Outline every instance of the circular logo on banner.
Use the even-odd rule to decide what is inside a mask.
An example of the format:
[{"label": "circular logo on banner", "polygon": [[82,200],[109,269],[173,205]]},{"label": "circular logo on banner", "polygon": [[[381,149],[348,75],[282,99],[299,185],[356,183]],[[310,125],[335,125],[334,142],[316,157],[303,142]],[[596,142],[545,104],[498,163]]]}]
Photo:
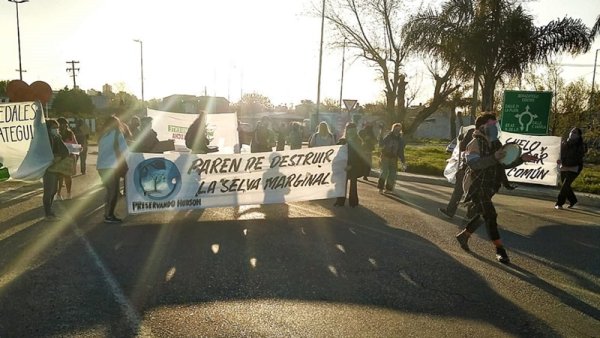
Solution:
[{"label": "circular logo on banner", "polygon": [[134,175],[135,186],[138,193],[152,200],[162,200],[177,193],[181,187],[181,176],[177,167],[172,161],[162,158],[152,158],[143,161],[135,168]]}]

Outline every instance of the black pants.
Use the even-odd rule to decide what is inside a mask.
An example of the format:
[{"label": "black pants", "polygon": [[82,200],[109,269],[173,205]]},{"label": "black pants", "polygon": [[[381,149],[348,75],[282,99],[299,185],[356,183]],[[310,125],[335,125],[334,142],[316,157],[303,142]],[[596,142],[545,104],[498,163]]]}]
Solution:
[{"label": "black pants", "polygon": [[105,203],[105,210],[104,214],[105,218],[109,217],[113,217],[116,215],[114,213],[118,199],[120,177],[116,173],[114,169],[99,169],[98,172],[101,178],[103,184],[106,190]]},{"label": "black pants", "polygon": [[52,205],[53,201],[58,189],[58,174],[46,171],[43,177],[43,205],[45,213],[45,216],[49,216],[53,215],[52,209]]},{"label": "black pants", "polygon": [[465,173],[466,169],[459,169],[456,174],[456,181],[453,192],[447,205],[446,210],[449,215],[455,215],[456,211],[464,192],[463,189],[463,180]]},{"label": "black pants", "polygon": [[[349,183],[349,190],[348,194],[349,204],[352,207],[358,206],[359,202],[357,190],[357,178],[348,178]],[[336,205],[341,205],[342,207],[345,203],[346,197],[344,196],[342,197],[338,197],[336,201]]]},{"label": "black pants", "polygon": [[87,150],[87,146],[83,146],[79,156],[80,160],[80,170],[82,174],[85,174],[86,172],[86,168]]},{"label": "black pants", "polygon": [[561,171],[561,178],[562,186],[557,199],[556,205],[561,206],[568,200],[571,205],[577,204],[577,199],[572,189],[571,185],[578,175],[578,173],[569,171]]},{"label": "black pants", "polygon": [[[473,203],[471,212],[474,213],[481,214],[484,220],[489,237],[492,241],[500,239],[497,223],[497,214],[494,206],[491,200],[491,196],[485,196],[485,194],[478,194],[473,195]],[[466,232],[473,233],[477,230],[480,225],[479,218],[474,216],[466,226]]]}]

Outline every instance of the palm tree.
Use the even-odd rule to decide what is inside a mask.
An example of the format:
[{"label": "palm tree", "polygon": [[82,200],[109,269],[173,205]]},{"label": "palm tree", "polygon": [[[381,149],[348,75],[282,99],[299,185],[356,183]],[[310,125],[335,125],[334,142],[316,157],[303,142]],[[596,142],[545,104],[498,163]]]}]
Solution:
[{"label": "palm tree", "polygon": [[534,62],[546,63],[551,55],[561,52],[576,54],[588,51],[591,43],[588,29],[580,19],[565,18],[553,21],[543,26],[538,27],[534,25],[532,16],[526,13],[521,6],[507,0],[446,0],[439,11],[430,9],[414,16],[404,27],[403,33],[412,50],[432,56],[456,67],[460,75],[474,78],[473,99],[477,97],[478,84],[482,89],[481,110],[490,112],[494,107],[494,90],[498,81],[502,81],[505,77],[516,76],[520,77],[529,65]]},{"label": "palm tree", "polygon": [[595,23],[591,30],[590,37],[591,38],[593,39],[596,35],[596,34],[600,34],[600,14],[597,18]]}]

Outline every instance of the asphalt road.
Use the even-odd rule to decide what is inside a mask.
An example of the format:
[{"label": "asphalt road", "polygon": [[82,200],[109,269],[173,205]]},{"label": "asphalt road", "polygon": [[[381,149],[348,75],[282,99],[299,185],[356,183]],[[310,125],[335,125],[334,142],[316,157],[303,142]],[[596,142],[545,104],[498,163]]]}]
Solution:
[{"label": "asphalt road", "polygon": [[[40,185],[0,185],[0,337],[64,336],[192,336],[227,337],[252,336],[339,337],[470,336],[502,337],[509,336],[535,336],[600,337],[600,210],[588,207],[560,211],[554,210],[552,201],[501,195],[495,197],[501,231],[513,264],[506,266],[497,263],[483,226],[470,241],[472,253],[462,251],[453,236],[460,230],[461,217],[446,221],[434,211],[446,202],[451,191],[449,187],[411,182],[399,182],[396,196],[379,196],[373,181],[359,183],[360,207],[334,208],[332,199],[277,205],[260,205],[129,216],[122,225],[102,224],[102,191],[92,166],[87,175],[74,177],[74,200],[56,202],[57,212],[63,215],[63,222],[47,223],[42,220]],[[124,206],[121,202],[119,213],[124,216]]]}]

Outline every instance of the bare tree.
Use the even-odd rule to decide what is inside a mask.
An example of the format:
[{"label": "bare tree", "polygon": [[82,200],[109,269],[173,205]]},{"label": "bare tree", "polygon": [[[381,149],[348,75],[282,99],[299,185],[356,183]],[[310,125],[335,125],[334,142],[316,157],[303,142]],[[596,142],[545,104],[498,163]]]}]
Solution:
[{"label": "bare tree", "polygon": [[[429,107],[425,108],[415,119],[409,122],[406,118],[407,90],[407,80],[404,67],[410,52],[401,39],[401,31],[405,10],[405,1],[399,0],[331,0],[326,2],[325,17],[333,26],[335,38],[334,47],[342,47],[345,41],[347,48],[356,52],[358,57],[363,59],[375,69],[384,85],[386,112],[388,122],[404,122],[404,133],[410,135],[426,117],[435,111],[452,89],[445,84],[451,79],[450,73],[440,74],[433,74],[435,85],[434,96]],[[320,9],[314,9],[321,16]],[[413,96],[408,99],[414,99],[414,92]]]}]

